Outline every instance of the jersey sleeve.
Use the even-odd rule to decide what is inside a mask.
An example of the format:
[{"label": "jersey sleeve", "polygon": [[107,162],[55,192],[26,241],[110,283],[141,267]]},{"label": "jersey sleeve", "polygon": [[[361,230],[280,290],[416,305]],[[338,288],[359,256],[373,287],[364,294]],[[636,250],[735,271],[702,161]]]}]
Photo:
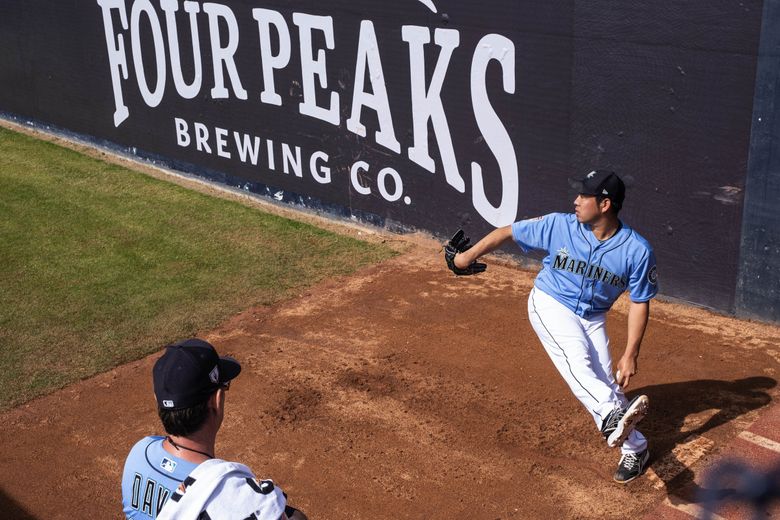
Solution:
[{"label": "jersey sleeve", "polygon": [[286,504],[286,494],[270,480],[258,480],[245,465],[215,459],[200,464],[171,496],[157,516],[157,520],[191,520],[197,518],[230,519],[280,520],[285,510]]},{"label": "jersey sleeve", "polygon": [[656,266],[656,260],[652,249],[648,248],[632,271],[629,280],[629,290],[630,297],[633,302],[640,303],[648,301],[656,296],[658,291],[658,286]]},{"label": "jersey sleeve", "polygon": [[512,224],[512,235],[513,239],[524,252],[528,252],[534,249],[549,251],[551,239],[556,222],[560,215],[553,213],[544,216],[518,221]]},{"label": "jersey sleeve", "polygon": [[286,497],[283,491],[270,480],[259,480],[255,478],[233,478],[224,482],[218,497],[207,506],[206,511],[210,514],[210,518],[251,518],[259,520],[279,520],[284,512],[286,504]]}]

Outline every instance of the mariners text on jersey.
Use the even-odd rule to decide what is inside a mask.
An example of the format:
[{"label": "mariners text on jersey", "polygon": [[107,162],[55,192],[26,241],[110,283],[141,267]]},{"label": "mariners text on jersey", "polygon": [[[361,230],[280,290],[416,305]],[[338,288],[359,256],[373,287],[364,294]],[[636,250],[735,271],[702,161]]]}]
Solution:
[{"label": "mariners text on jersey", "polygon": [[627,289],[633,302],[645,302],[657,295],[656,263],[653,251],[648,242],[635,231],[623,223],[615,234],[607,240],[599,241],[592,232],[589,225],[578,222],[574,214],[551,213],[543,217],[515,222],[512,226],[513,239],[525,251],[533,249],[542,250],[548,253],[543,262],[543,269],[536,278],[535,286],[554,298],[580,316],[585,318],[608,311],[616,299]]},{"label": "mariners text on jersey", "polygon": [[626,278],[613,273],[607,269],[593,264],[588,264],[587,261],[570,258],[567,251],[563,250],[557,253],[552,265],[553,269],[565,270],[569,272],[584,276],[589,279],[596,280],[624,289],[628,286]]}]

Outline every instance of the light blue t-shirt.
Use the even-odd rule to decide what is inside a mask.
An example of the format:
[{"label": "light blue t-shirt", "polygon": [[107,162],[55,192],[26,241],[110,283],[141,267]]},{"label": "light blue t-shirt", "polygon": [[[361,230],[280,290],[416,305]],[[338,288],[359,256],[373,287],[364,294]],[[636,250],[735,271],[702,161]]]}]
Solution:
[{"label": "light blue t-shirt", "polygon": [[129,453],[125,463],[122,481],[122,489],[123,511],[128,519],[149,520],[154,520],[170,496],[197,466],[197,464],[178,458],[165,451],[162,445],[164,437],[156,436],[149,436],[136,443]]},{"label": "light blue t-shirt", "polygon": [[627,289],[633,302],[646,302],[657,295],[656,262],[653,251],[648,242],[635,231],[621,222],[621,227],[613,236],[603,242],[598,240],[592,232],[589,225],[578,222],[574,214],[553,213],[541,217],[515,222],[512,226],[513,240],[526,252],[533,249],[547,251],[542,268],[535,281],[536,287],[554,298],[580,316],[586,319],[609,310],[617,298]]}]

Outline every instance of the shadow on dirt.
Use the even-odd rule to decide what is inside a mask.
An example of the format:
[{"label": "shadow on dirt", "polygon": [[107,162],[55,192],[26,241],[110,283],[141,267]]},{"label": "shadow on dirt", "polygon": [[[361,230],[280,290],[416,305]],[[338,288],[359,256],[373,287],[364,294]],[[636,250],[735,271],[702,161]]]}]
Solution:
[{"label": "shadow on dirt", "polygon": [[[771,404],[772,398],[767,391],[777,386],[777,380],[767,377],[757,376],[730,381],[714,380],[699,380],[643,387],[630,394],[645,394],[650,398],[651,410],[639,429],[651,440],[652,461],[657,461],[669,455],[676,446],[735,419],[748,412]],[[668,493],[694,498],[701,491],[694,483],[694,473],[680,460],[681,472],[665,483]]]},{"label": "shadow on dirt", "polygon": [[22,520],[36,520],[38,519],[28,513],[17,503],[12,499],[6,495],[4,491],[0,489],[0,512],[2,513],[2,517],[7,519]]}]

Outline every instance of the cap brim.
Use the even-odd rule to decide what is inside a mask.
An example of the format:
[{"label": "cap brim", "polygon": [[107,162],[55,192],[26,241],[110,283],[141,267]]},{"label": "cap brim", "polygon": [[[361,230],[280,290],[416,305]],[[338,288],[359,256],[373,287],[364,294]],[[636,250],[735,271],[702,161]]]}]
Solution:
[{"label": "cap brim", "polygon": [[578,194],[594,195],[591,190],[586,188],[582,179],[575,179],[569,178],[568,180],[570,188]]},{"label": "cap brim", "polygon": [[219,358],[219,365],[220,383],[226,383],[239,375],[241,370],[241,366],[239,362],[233,358],[228,356],[224,356]]}]

